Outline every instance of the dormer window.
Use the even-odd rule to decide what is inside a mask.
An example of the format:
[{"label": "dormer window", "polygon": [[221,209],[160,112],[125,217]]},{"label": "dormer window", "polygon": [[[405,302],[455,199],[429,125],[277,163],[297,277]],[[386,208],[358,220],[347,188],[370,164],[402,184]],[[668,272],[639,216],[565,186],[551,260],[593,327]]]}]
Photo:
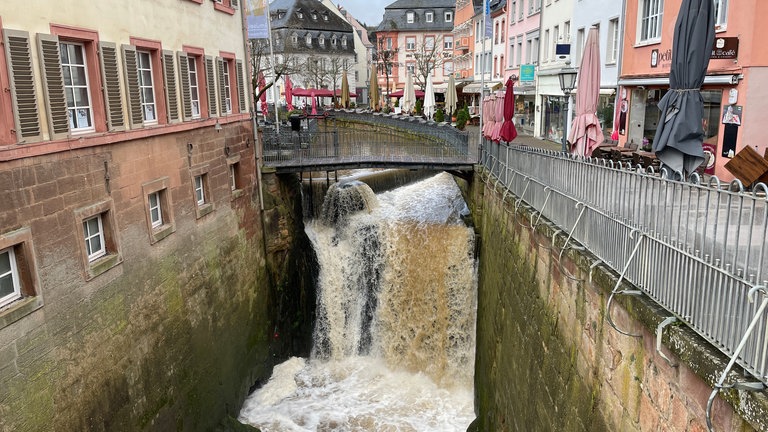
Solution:
[{"label": "dormer window", "polygon": [[297,46],[298,44],[298,35],[295,33],[294,32],[291,36],[291,39],[294,46]]},{"label": "dormer window", "polygon": [[305,38],[306,45],[310,47],[311,47],[312,43],[312,36],[309,34],[307,34]]},{"label": "dormer window", "polygon": [[311,14],[311,18],[314,20],[317,20],[318,17],[316,12],[314,10]]},{"label": "dormer window", "polygon": [[414,23],[414,12],[407,12],[406,16],[407,22],[408,23]]},{"label": "dormer window", "polygon": [[444,18],[445,22],[452,22],[453,20],[453,13],[449,11],[446,11],[444,14]]},{"label": "dormer window", "polygon": [[301,9],[297,9],[296,14],[297,18],[302,19],[303,19],[303,11],[302,13]]},{"label": "dormer window", "polygon": [[337,40],[336,36],[333,36],[331,40],[331,43],[334,48],[337,44]]},{"label": "dormer window", "polygon": [[347,38],[345,37],[343,37],[341,41],[342,47],[346,47],[347,45]]},{"label": "dormer window", "polygon": [[434,20],[434,13],[432,12],[426,12],[425,15],[425,21],[428,23],[432,23]]},{"label": "dormer window", "polygon": [[323,13],[323,19],[324,21],[328,21],[329,18],[327,13]]},{"label": "dormer window", "polygon": [[323,35],[319,36],[318,41],[320,46],[325,46],[325,39]]}]

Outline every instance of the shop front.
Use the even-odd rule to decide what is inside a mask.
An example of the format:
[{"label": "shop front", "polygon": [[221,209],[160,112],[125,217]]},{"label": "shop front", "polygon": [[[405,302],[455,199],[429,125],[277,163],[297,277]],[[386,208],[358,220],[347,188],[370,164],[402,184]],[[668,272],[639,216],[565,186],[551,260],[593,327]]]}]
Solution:
[{"label": "shop front", "polygon": [[519,133],[525,135],[534,136],[534,130],[535,96],[535,87],[533,86],[514,87],[515,97],[515,124]]},{"label": "shop front", "polygon": [[564,96],[542,95],[542,127],[541,136],[545,139],[557,142],[561,142],[565,128],[564,121],[563,110],[567,111],[567,98]]}]

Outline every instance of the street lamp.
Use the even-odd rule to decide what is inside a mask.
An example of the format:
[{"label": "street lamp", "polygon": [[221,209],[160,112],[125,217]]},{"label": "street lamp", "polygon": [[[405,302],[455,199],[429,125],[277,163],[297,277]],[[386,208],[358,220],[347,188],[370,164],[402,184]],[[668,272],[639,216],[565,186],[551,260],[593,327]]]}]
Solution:
[{"label": "street lamp", "polygon": [[566,67],[562,68],[558,74],[560,87],[565,97],[565,106],[560,108],[563,114],[562,152],[568,153],[567,146],[566,132],[567,126],[567,118],[568,102],[570,94],[575,86],[577,74],[575,69],[570,67],[570,62],[566,62]]}]

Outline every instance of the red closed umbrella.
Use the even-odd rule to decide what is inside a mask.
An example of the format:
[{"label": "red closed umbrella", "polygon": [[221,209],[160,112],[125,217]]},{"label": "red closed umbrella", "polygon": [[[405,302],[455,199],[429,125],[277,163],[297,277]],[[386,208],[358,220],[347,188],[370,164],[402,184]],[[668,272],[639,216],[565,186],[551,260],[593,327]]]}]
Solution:
[{"label": "red closed umbrella", "polygon": [[517,135],[516,128],[512,120],[514,115],[514,89],[513,91],[514,82],[510,76],[506,84],[506,90],[504,95],[503,108],[503,117],[504,121],[500,133],[500,139],[509,142],[515,139]]},{"label": "red closed umbrella", "polygon": [[266,99],[266,92],[262,90],[266,87],[265,79],[263,73],[259,71],[258,80],[258,86],[261,93],[260,98],[260,104],[262,113],[264,117],[268,117],[268,107]]},{"label": "red closed umbrella", "polygon": [[317,115],[317,101],[315,96],[315,92],[312,92],[311,95],[311,115]]},{"label": "red closed umbrella", "polygon": [[292,111],[294,109],[292,101],[293,93],[293,88],[292,83],[288,75],[286,75],[285,78],[285,95],[287,107],[288,111]]}]

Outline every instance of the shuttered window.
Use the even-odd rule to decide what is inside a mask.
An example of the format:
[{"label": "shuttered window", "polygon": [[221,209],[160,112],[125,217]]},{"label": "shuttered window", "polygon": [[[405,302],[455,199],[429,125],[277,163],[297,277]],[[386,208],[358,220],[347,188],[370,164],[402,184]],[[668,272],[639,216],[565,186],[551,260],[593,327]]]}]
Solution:
[{"label": "shuttered window", "polygon": [[[48,111],[48,123],[51,139],[55,139],[65,137],[71,128],[73,132],[86,132],[93,131],[93,116],[87,82],[87,72],[85,68],[85,54],[82,44],[70,43],[71,49],[67,47],[60,47],[58,37],[39,33],[37,37],[43,80],[43,88]],[[65,83],[69,92],[65,95]]]},{"label": "shuttered window", "polygon": [[214,117],[218,115],[216,100],[216,88],[214,74],[214,59],[210,56],[205,56],[206,78],[207,92],[208,98],[209,116]]},{"label": "shuttered window", "polygon": [[104,91],[103,93],[105,102],[108,126],[110,131],[117,131],[125,129],[125,121],[122,108],[120,84],[116,44],[107,42],[99,42],[102,78],[104,85]]},{"label": "shuttered window", "polygon": [[[196,72],[192,72],[190,71],[195,67],[194,59],[189,57],[183,52],[178,52],[177,54],[179,62],[179,66],[181,89],[183,112],[184,120],[187,121],[192,119],[195,113],[195,107],[197,110],[197,117],[200,117],[199,108],[199,100],[194,108],[191,93],[191,77],[193,73],[196,78]],[[195,90],[197,90],[196,82],[195,84]]]},{"label": "shuttered window", "polygon": [[197,68],[196,58],[192,57],[187,57],[188,73],[188,85],[190,95],[191,113],[193,118],[199,118],[201,115],[200,96],[199,87],[199,78]]},{"label": "shuttered window", "polygon": [[3,36],[10,81],[10,89],[13,106],[14,123],[17,141],[22,143],[35,141],[42,138],[42,134],[39,117],[35,87],[35,80],[32,67],[31,52],[29,33],[20,31],[4,29]]},{"label": "shuttered window", "polygon": [[220,111],[222,115],[231,113],[231,98],[229,80],[229,72],[228,65],[225,59],[216,58],[218,74],[219,96]]},{"label": "shuttered window", "polygon": [[169,122],[174,122],[179,120],[179,110],[177,93],[176,74],[174,64],[174,55],[172,51],[164,50],[162,54],[164,86],[166,100],[167,114]]},{"label": "shuttered window", "polygon": [[245,94],[244,75],[244,68],[242,60],[237,60],[236,64],[237,82],[238,97],[239,107],[239,112],[246,112]]},{"label": "shuttered window", "polygon": [[158,120],[157,105],[155,99],[155,91],[153,75],[153,67],[150,53],[145,51],[137,51],[137,62],[139,82],[141,98],[141,107],[143,118],[145,124],[157,124]]},{"label": "shuttered window", "polygon": [[130,122],[132,128],[143,127],[143,117],[141,109],[141,91],[139,85],[136,51],[135,47],[128,45],[122,45],[123,65],[127,95]]}]

